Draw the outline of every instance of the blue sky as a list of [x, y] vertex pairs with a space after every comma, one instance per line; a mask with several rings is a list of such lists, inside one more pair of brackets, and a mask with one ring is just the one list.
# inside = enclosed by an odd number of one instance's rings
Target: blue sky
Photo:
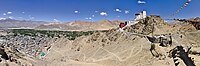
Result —
[[[140, 0], [146, 3], [140, 4], [139, 5], [138, 0], [0, 0], [0, 18], [8, 18], [8, 17], [21, 20], [30, 20], [49, 21], [58, 21], [67, 22], [77, 20], [82, 20], [95, 21], [107, 19], [110, 20], [133, 20], [134, 16], [134, 14], [140, 11], [145, 10], [147, 11], [148, 15], [152, 14], [159, 15], [164, 18], [168, 18], [171, 14], [175, 13], [187, 0]], [[173, 18], [186, 18], [199, 17], [200, 15], [200, 0], [192, 0], [184, 9], [174, 16], [171, 17]]]

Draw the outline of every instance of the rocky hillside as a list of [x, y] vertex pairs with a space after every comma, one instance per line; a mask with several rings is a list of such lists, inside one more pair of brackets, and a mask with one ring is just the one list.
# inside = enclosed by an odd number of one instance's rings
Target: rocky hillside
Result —
[[200, 17], [195, 17], [197, 18], [191, 18], [188, 20], [194, 21], [198, 21], [199, 22], [200, 21]]
[[157, 33], [167, 33], [168, 30], [170, 30], [168, 29], [172, 27], [168, 26], [170, 25], [165, 22], [164, 21], [160, 16], [150, 16], [145, 19], [141, 20], [136, 24], [132, 25], [129, 27], [128, 27], [124, 29], [128, 32], [133, 32], [141, 34], [148, 35], [152, 33], [152, 32]]

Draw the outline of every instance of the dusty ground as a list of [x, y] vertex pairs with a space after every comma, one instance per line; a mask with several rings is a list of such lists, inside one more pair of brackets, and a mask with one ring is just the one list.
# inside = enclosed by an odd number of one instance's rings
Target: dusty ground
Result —
[[[63, 47], [59, 47], [59, 45], [54, 46], [50, 51], [50, 52], [45, 58], [45, 60], [47, 60], [51, 63], [47, 63], [47, 66], [55, 65], [58, 66], [62, 65], [65, 66], [91, 66], [95, 65], [100, 66], [161, 66], [159, 65], [166, 66], [174, 66], [174, 63], [172, 58], [166, 57], [168, 56], [168, 52], [172, 49], [178, 44], [180, 44], [186, 47], [191, 46], [199, 46], [197, 42], [195, 41], [189, 40], [188, 39], [189, 36], [187, 35], [183, 37], [186, 37], [182, 39], [180, 38], [176, 38], [176, 35], [174, 35], [176, 40], [175, 39], [173, 43], [174, 45], [170, 47], [161, 47], [156, 44], [156, 51], [163, 56], [158, 57], [154, 57], [150, 52], [150, 45], [151, 43], [145, 38], [138, 37], [133, 35], [129, 36], [124, 35], [120, 33], [116, 33], [118, 34], [114, 34], [108, 35], [101, 34], [98, 36], [94, 35], [97, 37], [98, 37], [96, 41], [92, 41], [95, 39], [91, 39], [94, 36], [87, 37], [83, 37], [78, 39], [71, 43], [70, 42], [65, 43], [64, 45], [60, 44]], [[191, 55], [192, 58], [194, 58], [194, 61], [197, 66], [200, 65], [199, 62], [200, 62], [199, 58], [200, 56], [196, 55]], [[184, 66], [184, 63], [179, 58], [180, 65], [180, 66]], [[192, 42], [196, 42], [194, 44], [190, 45], [190, 41]], [[114, 40], [109, 40], [109, 39], [112, 35], [112, 39], [116, 39]], [[199, 49], [199, 47], [195, 47], [192, 49]], [[183, 41], [187, 39], [188, 41]], [[198, 34], [199, 35], [200, 35], [199, 31]], [[90, 40], [88, 41], [89, 38]], [[105, 39], [105, 43], [104, 41]]]

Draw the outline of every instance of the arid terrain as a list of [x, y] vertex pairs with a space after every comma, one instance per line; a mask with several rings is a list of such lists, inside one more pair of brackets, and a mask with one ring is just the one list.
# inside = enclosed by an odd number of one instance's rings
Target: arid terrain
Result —
[[122, 21], [117, 20], [111, 21], [107, 20], [103, 20], [95, 22], [82, 21], [78, 20], [80, 21], [69, 22], [61, 23], [53, 23], [41, 25], [36, 27], [35, 29], [39, 29], [52, 30], [52, 29], [59, 30], [64, 30], [79, 31], [87, 31], [102, 30], [107, 30], [118, 27], [118, 25], [120, 22], [124, 22]]
[[113, 20], [111, 21], [107, 20], [103, 20], [95, 22], [83, 21], [79, 20], [70, 22], [49, 22], [39, 21], [23, 20], [19, 20], [11, 19], [7, 18], [9, 19], [0, 20], [0, 29], [31, 29], [46, 30], [52, 30], [67, 31], [65, 30], [70, 31], [88, 31], [103, 30], [108, 30], [113, 28], [117, 28], [119, 24], [120, 23], [125, 21], [119, 20]]
[[[1, 47], [0, 49], [1, 59], [0, 66], [177, 66], [186, 66], [186, 64], [180, 50], [176, 48], [183, 47], [183, 54], [185, 53], [192, 62], [191, 64], [195, 64], [196, 66], [200, 66], [200, 31], [196, 30], [194, 26], [188, 23], [184, 22], [179, 22], [169, 23], [165, 22], [161, 17], [157, 16], [148, 16], [147, 18], [140, 20], [136, 23], [132, 25], [124, 27], [123, 29], [118, 28], [119, 21], [115, 23], [107, 21], [101, 21], [97, 23], [79, 22], [78, 23], [74, 22], [63, 24], [53, 24], [41, 25], [37, 27], [39, 29], [50, 28], [48, 27], [66, 29], [64, 28], [72, 27], [71, 30], [86, 31], [81, 33], [77, 32], [61, 32], [57, 31], [53, 32], [48, 31], [44, 32], [41, 31], [33, 35], [29, 33], [24, 33], [24, 34], [16, 32], [16, 33], [11, 30], [0, 31], [0, 43]], [[177, 54], [172, 54], [175, 50]], [[10, 33], [6, 35], [6, 31]], [[76, 27], [82, 25], [82, 27]], [[92, 32], [86, 32], [90, 30]], [[198, 20], [196, 19], [190, 19], [193, 20]]]

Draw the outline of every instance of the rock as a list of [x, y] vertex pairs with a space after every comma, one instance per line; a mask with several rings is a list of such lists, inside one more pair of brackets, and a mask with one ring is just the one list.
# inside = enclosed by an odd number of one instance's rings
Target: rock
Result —
[[6, 59], [4, 60], [9, 60], [9, 58], [7, 54], [4, 50], [5, 49], [0, 48], [0, 52], [1, 58]]
[[159, 16], [150, 16], [146, 18], [142, 20], [141, 20], [137, 23], [133, 25], [132, 25], [129, 27], [125, 28], [125, 31], [130, 32], [138, 33], [141, 34], [148, 35], [157, 30], [157, 27], [164, 26], [162, 25], [167, 25], [167, 23], [165, 23], [163, 19]]

